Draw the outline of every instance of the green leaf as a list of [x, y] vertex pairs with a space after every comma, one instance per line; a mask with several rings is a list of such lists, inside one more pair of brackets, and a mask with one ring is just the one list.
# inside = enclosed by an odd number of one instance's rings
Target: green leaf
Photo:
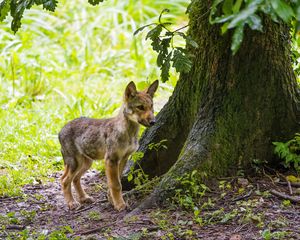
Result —
[[162, 51], [166, 56], [168, 53], [168, 49], [170, 45], [170, 43], [172, 39], [172, 37], [167, 37], [169, 38], [163, 38], [165, 39], [161, 40], [161, 47]]
[[243, 38], [244, 31], [244, 27], [243, 25], [239, 25], [234, 31], [234, 33], [232, 39], [231, 49], [233, 52], [234, 55], [238, 50], [242, 42]]
[[162, 52], [159, 52], [158, 57], [157, 55], [157, 59], [156, 63], [157, 61], [157, 66], [161, 67], [162, 66], [164, 62], [165, 56]]
[[157, 64], [160, 68], [162, 66], [164, 61], [167, 57], [169, 53], [168, 49], [170, 45], [170, 40], [171, 42], [172, 37], [168, 37], [170, 38], [165, 38], [162, 40], [161, 40], [160, 44], [160, 48], [158, 52], [159, 52], [157, 59]]
[[134, 33], [134, 35], [136, 35], [141, 31], [142, 31], [147, 27], [151, 26], [152, 25], [157, 25], [154, 23], [150, 23], [152, 24], [148, 24], [137, 29]]
[[162, 30], [162, 26], [161, 25], [157, 25], [156, 27], [149, 31], [146, 37], [146, 41], [149, 37], [152, 41], [153, 40], [159, 37]]
[[10, 10], [10, 0], [3, 0], [0, 4], [0, 21], [3, 21], [7, 16]]
[[171, 57], [171, 53], [169, 53], [169, 54], [165, 59], [160, 69], [161, 69], [161, 78], [162, 82], [164, 82], [168, 81], [169, 77], [170, 77], [169, 72], [171, 65], [170, 66]]
[[100, 4], [98, 3], [105, 1], [103, 0], [88, 0], [88, 4], [89, 3], [94, 6]]
[[11, 28], [16, 34], [17, 30], [21, 27], [21, 19], [23, 16], [24, 11], [26, 7], [27, 1], [23, 2], [20, 2], [16, 0], [12, 0], [11, 3], [10, 9], [11, 11], [11, 15], [13, 18], [12, 22], [11, 23]]
[[161, 25], [157, 25], [156, 27], [149, 31], [146, 37], [146, 41], [149, 37], [152, 41], [152, 43], [151, 44], [154, 51], [159, 52], [161, 49], [161, 44], [160, 46], [161, 41], [160, 38], [160, 34], [162, 30], [162, 26]]
[[262, 31], [263, 27], [261, 22], [261, 18], [258, 15], [254, 14], [250, 16], [249, 17], [247, 21], [248, 24], [251, 29], [254, 30]]
[[43, 3], [43, 8], [50, 11], [54, 12], [56, 8], [58, 1], [56, 0], [44, 0]]
[[223, 24], [221, 28], [221, 33], [224, 34], [228, 31], [228, 28], [229, 22], [227, 22]]
[[235, 18], [235, 15], [225, 15], [227, 16], [216, 17], [211, 23], [213, 24], [218, 23], [222, 23], [227, 22], [227, 21]]
[[285, 22], [289, 22], [294, 15], [293, 9], [288, 4], [281, 0], [273, 0], [269, 2], [271, 3], [272, 7], [280, 18]]
[[270, 4], [265, 4], [261, 6], [260, 9], [262, 12], [270, 16], [271, 18], [274, 22], [278, 22], [278, 18], [276, 14]]
[[132, 174], [128, 174], [127, 181], [128, 179], [128, 182], [132, 181], [133, 177], [133, 175]]
[[255, 13], [258, 7], [258, 3], [259, 5], [260, 1], [254, 1], [246, 7], [246, 8], [242, 10], [238, 13], [235, 16], [228, 26], [228, 29], [234, 28], [243, 23], [245, 23], [248, 18]]
[[237, 0], [234, 5], [232, 9], [233, 13], [235, 13], [239, 12], [241, 6], [243, 2], [243, 0]]
[[225, 15], [230, 15], [232, 12], [233, 4], [233, 0], [225, 0], [222, 6], [222, 10]]
[[155, 38], [154, 40], [153, 38], [151, 45], [153, 50], [157, 52], [160, 52], [161, 50], [162, 49], [160, 44], [161, 42], [159, 38]]
[[173, 67], [177, 70], [176, 71], [181, 73], [184, 72], [186, 73], [189, 72], [192, 66], [192, 62], [185, 52], [184, 51], [184, 50], [180, 48], [176, 48], [174, 51], [173, 57], [172, 59], [173, 63]]
[[225, 0], [214, 0], [214, 1], [211, 7], [209, 18], [209, 21], [212, 25], [214, 21], [214, 17], [213, 19], [215, 13], [216, 13], [218, 9], [218, 5]]

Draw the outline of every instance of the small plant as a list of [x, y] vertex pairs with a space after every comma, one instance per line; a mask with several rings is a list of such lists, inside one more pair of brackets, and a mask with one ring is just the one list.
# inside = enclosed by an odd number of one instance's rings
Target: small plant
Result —
[[254, 169], [256, 173], [260, 173], [264, 165], [268, 163], [267, 162], [266, 160], [256, 159], [252, 159], [251, 165], [253, 169]]
[[167, 149], [167, 144], [166, 146], [167, 139], [164, 139], [160, 141], [157, 143], [150, 143], [148, 146], [149, 150], [155, 150], [157, 153], [160, 149], [164, 148], [162, 149]]
[[274, 152], [282, 159], [285, 161], [283, 163], [286, 168], [291, 168], [291, 164], [297, 172], [299, 175], [300, 173], [300, 134], [296, 133], [295, 137], [292, 139], [284, 143], [285, 142], [272, 142], [275, 146]]
[[208, 206], [212, 206], [213, 204], [210, 198], [208, 198], [208, 202], [204, 202], [201, 206], [199, 202], [205, 194], [209, 189], [206, 185], [202, 183], [198, 172], [195, 170], [190, 174], [186, 174], [181, 177], [177, 179], [179, 186], [176, 188], [174, 197], [172, 199], [173, 203], [178, 204], [185, 209], [192, 211], [194, 215], [194, 221], [199, 224], [203, 226], [203, 220], [200, 214], [202, 210]]
[[152, 179], [150, 181], [148, 175], [144, 172], [138, 161], [142, 158], [143, 158], [144, 154], [143, 152], [136, 152], [132, 154], [131, 159], [134, 163], [136, 163], [139, 168], [137, 169], [134, 168], [134, 166], [131, 166], [130, 170], [127, 177], [128, 181], [133, 181], [133, 182], [135, 186], [135, 190], [139, 191], [143, 191], [145, 193], [150, 192], [159, 179], [158, 177], [155, 177]]
[[12, 224], [19, 224], [20, 222], [20, 221], [17, 217], [15, 212], [8, 212], [7, 215], [8, 219], [9, 217], [9, 222]]
[[47, 239], [51, 240], [62, 239], [60, 240], [65, 240], [70, 239], [67, 236], [67, 234], [69, 234], [73, 233], [73, 231], [71, 227], [69, 226], [65, 226], [63, 227], [58, 230], [56, 230], [50, 233], [47, 237]]
[[200, 180], [198, 172], [195, 170], [190, 174], [186, 174], [183, 176], [177, 179], [178, 182], [180, 186], [175, 190], [175, 195], [173, 199], [176, 202], [182, 207], [186, 209], [194, 210], [196, 206], [195, 200], [196, 201], [200, 199], [200, 198], [204, 196], [206, 191], [209, 190], [207, 186], [203, 184]]
[[151, 217], [154, 223], [162, 230], [169, 230], [170, 228], [170, 224], [168, 220], [168, 217], [167, 212], [161, 211], [159, 210], [151, 213]]
[[101, 216], [99, 212], [95, 211], [90, 211], [88, 214], [89, 219], [93, 220], [98, 221], [101, 219]]
[[143, 152], [139, 152], [139, 151], [132, 154], [131, 159], [133, 162], [139, 166], [139, 169], [134, 169], [134, 166], [131, 166], [130, 171], [127, 178], [129, 182], [133, 180], [135, 185], [138, 186], [142, 185], [144, 183], [148, 180], [148, 176], [144, 173], [141, 167], [138, 162], [142, 157], [143, 159], [144, 154]]
[[29, 223], [33, 222], [34, 219], [36, 215], [36, 211], [35, 210], [29, 211], [25, 210], [21, 210], [20, 213], [24, 218], [25, 221]]
[[262, 231], [261, 230], [261, 235], [264, 240], [281, 239], [286, 239], [287, 235], [288, 237], [288, 232], [286, 231], [279, 231], [271, 232], [271, 230], [270, 229], [266, 229]]
[[162, 140], [156, 143], [151, 143], [148, 145], [148, 149], [150, 150], [154, 150], [156, 153], [156, 162], [158, 170], [159, 175], [161, 175], [162, 174], [161, 169], [160, 163], [161, 165], [161, 163], [159, 159], [159, 155], [158, 154], [161, 149], [167, 149], [167, 144], [166, 146], [167, 139], [162, 139]]

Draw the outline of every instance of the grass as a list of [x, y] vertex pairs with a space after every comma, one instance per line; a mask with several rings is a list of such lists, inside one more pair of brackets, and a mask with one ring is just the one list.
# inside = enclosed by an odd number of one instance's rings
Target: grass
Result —
[[[144, 41], [145, 33], [134, 38], [133, 33], [140, 26], [156, 21], [161, 10], [168, 7], [171, 11], [168, 17], [178, 26], [186, 24], [187, 18], [184, 14], [188, 1], [180, 0], [170, 1], [123, 1], [119, 0], [107, 1], [95, 7], [91, 6], [85, 1], [76, 0], [71, 2], [61, 0], [55, 13], [46, 12], [37, 7], [26, 13], [23, 22], [22, 29], [15, 35], [10, 31], [8, 22], [0, 24], [0, 149], [0, 196], [12, 196], [21, 194], [21, 187], [26, 184], [33, 183], [38, 184], [49, 180], [49, 174], [62, 169], [63, 162], [57, 137], [59, 131], [65, 123], [74, 118], [81, 116], [100, 117], [111, 116], [115, 114], [121, 103], [124, 87], [130, 81], [135, 81], [139, 88], [143, 88], [151, 82], [159, 77], [160, 73], [155, 63], [156, 55], [151, 49], [150, 43]], [[169, 82], [161, 85], [155, 101], [157, 111], [163, 106], [176, 83], [177, 76], [173, 71]], [[94, 167], [102, 170], [102, 163], [98, 162]]]

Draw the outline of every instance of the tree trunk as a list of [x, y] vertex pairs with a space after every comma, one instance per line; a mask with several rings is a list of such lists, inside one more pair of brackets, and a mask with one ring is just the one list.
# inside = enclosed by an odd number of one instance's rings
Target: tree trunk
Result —
[[[268, 18], [264, 19], [264, 33], [246, 29], [242, 46], [234, 57], [230, 49], [231, 41], [230, 33], [224, 36], [220, 36], [220, 26], [210, 25], [208, 21], [209, 1], [196, 0], [192, 4], [190, 10], [190, 25], [189, 34], [199, 45], [198, 49], [190, 49], [195, 56], [193, 70], [188, 74], [182, 75], [171, 99], [159, 115], [158, 127], [147, 130], [142, 138], [140, 150], [145, 151], [145, 156], [140, 163], [144, 171], [152, 176], [161, 174], [167, 171], [153, 193], [140, 207], [144, 207], [164, 199], [168, 189], [175, 186], [177, 177], [196, 169], [204, 179], [218, 176], [226, 176], [236, 174], [238, 169], [250, 170], [253, 159], [265, 160], [269, 162], [274, 160], [272, 142], [287, 140], [300, 130], [300, 96], [290, 58], [289, 29], [283, 24], [274, 23]], [[168, 149], [154, 153], [146, 149], [146, 145], [154, 140], [164, 139], [168, 140]], [[158, 158], [160, 163], [161, 172], [157, 171]], [[174, 131], [176, 138], [169, 138]]]

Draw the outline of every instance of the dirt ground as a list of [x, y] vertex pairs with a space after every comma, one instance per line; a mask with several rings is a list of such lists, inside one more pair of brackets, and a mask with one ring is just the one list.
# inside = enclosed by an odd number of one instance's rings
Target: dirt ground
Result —
[[[83, 177], [83, 183], [88, 193], [96, 199], [95, 203], [83, 206], [79, 209], [70, 212], [66, 206], [60, 189], [59, 180], [60, 173], [53, 174], [55, 181], [47, 184], [29, 185], [24, 187], [22, 197], [9, 198], [9, 197], [0, 198], [0, 239], [209, 239], [226, 239], [230, 240], [251, 239], [300, 239], [300, 205], [280, 198], [269, 193], [268, 190], [274, 189], [287, 194], [291, 189], [295, 196], [299, 196], [300, 188], [294, 187], [290, 189], [282, 183], [276, 183], [271, 179], [263, 178], [242, 182], [232, 179], [224, 182], [224, 190], [219, 186], [214, 191], [213, 189], [204, 197], [200, 201], [208, 203], [196, 217], [193, 212], [184, 211], [173, 204], [160, 208], [145, 211], [135, 216], [128, 217], [129, 210], [117, 213], [107, 201], [104, 177], [92, 169]], [[129, 205], [133, 206], [137, 201], [133, 196], [129, 197], [125, 193], [125, 198]]]

